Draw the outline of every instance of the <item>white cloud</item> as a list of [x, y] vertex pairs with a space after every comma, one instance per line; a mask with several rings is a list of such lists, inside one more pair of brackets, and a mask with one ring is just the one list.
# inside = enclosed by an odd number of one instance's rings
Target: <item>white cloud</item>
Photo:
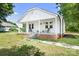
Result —
[[17, 15], [19, 13], [15, 12], [14, 11], [14, 15]]

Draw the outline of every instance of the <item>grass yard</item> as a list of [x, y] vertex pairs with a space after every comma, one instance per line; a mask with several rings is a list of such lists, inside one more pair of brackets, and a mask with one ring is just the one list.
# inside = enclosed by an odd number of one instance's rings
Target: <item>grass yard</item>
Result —
[[38, 48], [43, 52], [45, 52], [45, 55], [48, 56], [79, 56], [79, 50], [70, 49], [56, 46], [52, 45], [44, 44], [39, 42], [38, 40], [34, 41], [26, 40], [26, 44], [28, 45], [32, 45], [37, 47]]
[[71, 45], [75, 45], [79, 46], [79, 38], [63, 38], [61, 39], [57, 40], [59, 41], [55, 40], [57, 42], [61, 42], [66, 43]]
[[[45, 55], [50, 56], [79, 56], [79, 50], [71, 49], [69, 49], [65, 48], [52, 45], [44, 44], [39, 42], [39, 40], [31, 40], [26, 38], [25, 40], [23, 35], [18, 35], [15, 33], [0, 33], [0, 48], [3, 47], [7, 48], [11, 46], [17, 45], [17, 44], [19, 41], [21, 45], [22, 44], [23, 46], [23, 44], [32, 45], [40, 49], [40, 51], [45, 52]], [[5, 53], [5, 52], [4, 51], [4, 53]]]
[[6, 47], [10, 47], [16, 45], [17, 43], [18, 42], [24, 38], [22, 35], [17, 35], [16, 33], [12, 32], [8, 33], [0, 33], [0, 48]]

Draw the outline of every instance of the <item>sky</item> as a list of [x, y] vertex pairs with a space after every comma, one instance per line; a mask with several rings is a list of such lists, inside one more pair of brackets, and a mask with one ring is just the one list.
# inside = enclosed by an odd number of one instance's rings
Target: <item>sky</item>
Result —
[[6, 18], [8, 19], [6, 20], [11, 21], [17, 23], [17, 21], [19, 21], [23, 15], [27, 10], [31, 8], [36, 7], [43, 9], [45, 9], [51, 12], [57, 13], [58, 10], [56, 4], [54, 3], [16, 3], [12, 5], [16, 6], [13, 8], [14, 13]]

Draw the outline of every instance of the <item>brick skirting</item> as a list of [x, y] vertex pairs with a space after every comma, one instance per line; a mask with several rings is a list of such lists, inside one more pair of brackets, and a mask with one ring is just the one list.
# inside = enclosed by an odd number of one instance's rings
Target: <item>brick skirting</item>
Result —
[[54, 35], [44, 34], [37, 34], [36, 37], [40, 39], [49, 39], [49, 38], [51, 39], [56, 38], [60, 38], [64, 36], [59, 34], [58, 35]]
[[[63, 37], [65, 35], [56, 34], [58, 35], [52, 34], [37, 34], [36, 33], [35, 38], [44, 39], [54, 39], [57, 38], [55, 39]], [[28, 38], [29, 36], [29, 34], [25, 33], [18, 33], [16, 34], [23, 35], [27, 35]]]

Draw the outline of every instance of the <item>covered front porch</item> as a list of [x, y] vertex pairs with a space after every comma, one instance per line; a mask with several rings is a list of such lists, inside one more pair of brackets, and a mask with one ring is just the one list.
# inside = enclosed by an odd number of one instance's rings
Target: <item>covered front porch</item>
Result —
[[51, 37], [55, 37], [59, 36], [60, 30], [60, 26], [59, 28], [60, 24], [58, 19], [57, 21], [57, 18], [50, 18], [48, 19], [39, 20], [24, 22], [26, 23], [21, 23], [23, 24], [23, 28], [25, 28], [24, 31], [23, 31], [20, 33], [29, 34], [32, 38], [32, 36], [45, 37], [46, 36], [47, 38], [47, 35], [49, 39]]
[[29, 21], [25, 23], [23, 23], [23, 27], [26, 29], [23, 31], [29, 34], [30, 33], [34, 33], [39, 34], [37, 33], [42, 34], [56, 34], [57, 32], [56, 31], [57, 25], [56, 24], [57, 22], [55, 18], [51, 18], [51, 19], [40, 20], [36, 21]]

